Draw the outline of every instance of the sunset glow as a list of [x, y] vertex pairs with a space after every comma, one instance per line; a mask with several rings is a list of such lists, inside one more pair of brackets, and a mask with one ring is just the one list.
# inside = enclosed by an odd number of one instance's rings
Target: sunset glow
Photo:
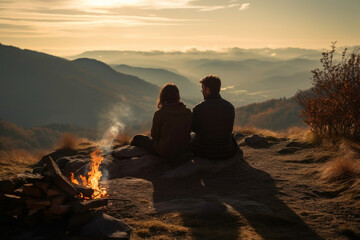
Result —
[[54, 0], [48, 1], [36, 0], [0, 1], [0, 43], [7, 44], [62, 55], [70, 55], [89, 50], [181, 50], [189, 48], [208, 49], [218, 49], [234, 47], [247, 48], [260, 48], [269, 47], [276, 48], [287, 47], [320, 48], [328, 47], [331, 41], [338, 41], [339, 45], [345, 45], [350, 46], [359, 44], [360, 32], [355, 30], [360, 28], [360, 16], [357, 11], [360, 7], [360, 0], [348, 0], [345, 5], [342, 1], [332, 0], [305, 1], [301, 0], [279, 0], [275, 1], [263, 0], [254, 1], [232, 0], [157, 0]]

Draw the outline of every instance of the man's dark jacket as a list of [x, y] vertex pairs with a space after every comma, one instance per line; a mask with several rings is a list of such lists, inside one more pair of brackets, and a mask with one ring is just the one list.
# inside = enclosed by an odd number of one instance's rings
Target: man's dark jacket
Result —
[[231, 157], [235, 154], [239, 147], [233, 139], [232, 132], [234, 123], [235, 111], [234, 106], [229, 102], [224, 99], [218, 94], [211, 94], [206, 97], [204, 101], [196, 105], [193, 110], [193, 116], [192, 131], [196, 134], [193, 135], [191, 144], [193, 153], [196, 155], [212, 159], [219, 159]]

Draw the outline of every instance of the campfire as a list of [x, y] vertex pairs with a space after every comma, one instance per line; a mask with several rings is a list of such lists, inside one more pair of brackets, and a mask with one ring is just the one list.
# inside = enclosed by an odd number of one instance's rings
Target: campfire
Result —
[[[102, 152], [99, 148], [91, 153], [91, 163], [90, 170], [87, 174], [87, 177], [82, 175], [80, 175], [81, 182], [84, 187], [88, 187], [94, 190], [94, 192], [91, 197], [93, 199], [100, 198], [108, 196], [107, 193], [106, 189], [104, 188], [99, 187], [99, 181], [102, 176], [102, 174], [100, 170], [99, 171], [99, 167], [103, 159], [101, 155]], [[78, 180], [74, 178], [74, 173], [71, 173], [71, 182], [76, 184], [81, 185]], [[88, 199], [90, 198], [85, 196], [81, 193], [80, 192], [80, 197], [84, 199]]]
[[106, 189], [99, 186], [99, 181], [102, 176], [99, 167], [103, 159], [101, 150], [95, 150], [91, 155], [91, 161], [90, 170], [86, 176], [79, 176], [79, 180], [75, 179], [73, 172], [70, 179], [63, 175], [62, 171], [49, 154], [43, 157], [44, 168], [41, 174], [30, 174], [32, 173], [21, 174], [9, 179], [0, 180], [0, 216], [8, 215], [30, 227], [34, 226], [42, 222], [48, 222], [57, 221], [61, 219], [68, 221], [68, 231], [75, 231], [82, 227], [85, 223], [89, 222], [95, 212], [93, 210], [98, 208], [107, 206], [108, 202]]

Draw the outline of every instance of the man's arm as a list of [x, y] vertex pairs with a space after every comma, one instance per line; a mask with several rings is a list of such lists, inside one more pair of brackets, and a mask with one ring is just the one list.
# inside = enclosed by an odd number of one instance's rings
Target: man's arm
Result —
[[200, 126], [199, 119], [199, 111], [197, 107], [194, 107], [193, 112], [192, 128], [192, 131], [196, 133], [200, 132], [199, 131], [199, 124]]

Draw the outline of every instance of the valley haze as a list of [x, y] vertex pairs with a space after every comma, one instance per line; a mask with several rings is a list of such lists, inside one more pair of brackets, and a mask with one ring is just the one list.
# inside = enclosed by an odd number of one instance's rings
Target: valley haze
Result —
[[[202, 100], [200, 89], [199, 79], [208, 74], [218, 74], [222, 80], [222, 86], [221, 95], [236, 107], [240, 107], [253, 103], [259, 103], [270, 99], [291, 98], [299, 89], [304, 90], [311, 87], [311, 70], [320, 66], [321, 50], [293, 48], [273, 49], [268, 48], [260, 49], [247, 49], [233, 48], [222, 51], [200, 51], [195, 49], [183, 52], [179, 51], [168, 52], [162, 51], [90, 51], [71, 57], [63, 58], [35, 51], [4, 45], [0, 45], [0, 72], [2, 76], [1, 101], [0, 107], [2, 119], [26, 128], [56, 123], [65, 124], [69, 123], [85, 127], [97, 127], [104, 117], [117, 111], [122, 122], [127, 125], [139, 125], [151, 122], [158, 93], [161, 86], [167, 82], [173, 82], [179, 86], [181, 97], [190, 108]], [[338, 48], [339, 56], [342, 48]]]

